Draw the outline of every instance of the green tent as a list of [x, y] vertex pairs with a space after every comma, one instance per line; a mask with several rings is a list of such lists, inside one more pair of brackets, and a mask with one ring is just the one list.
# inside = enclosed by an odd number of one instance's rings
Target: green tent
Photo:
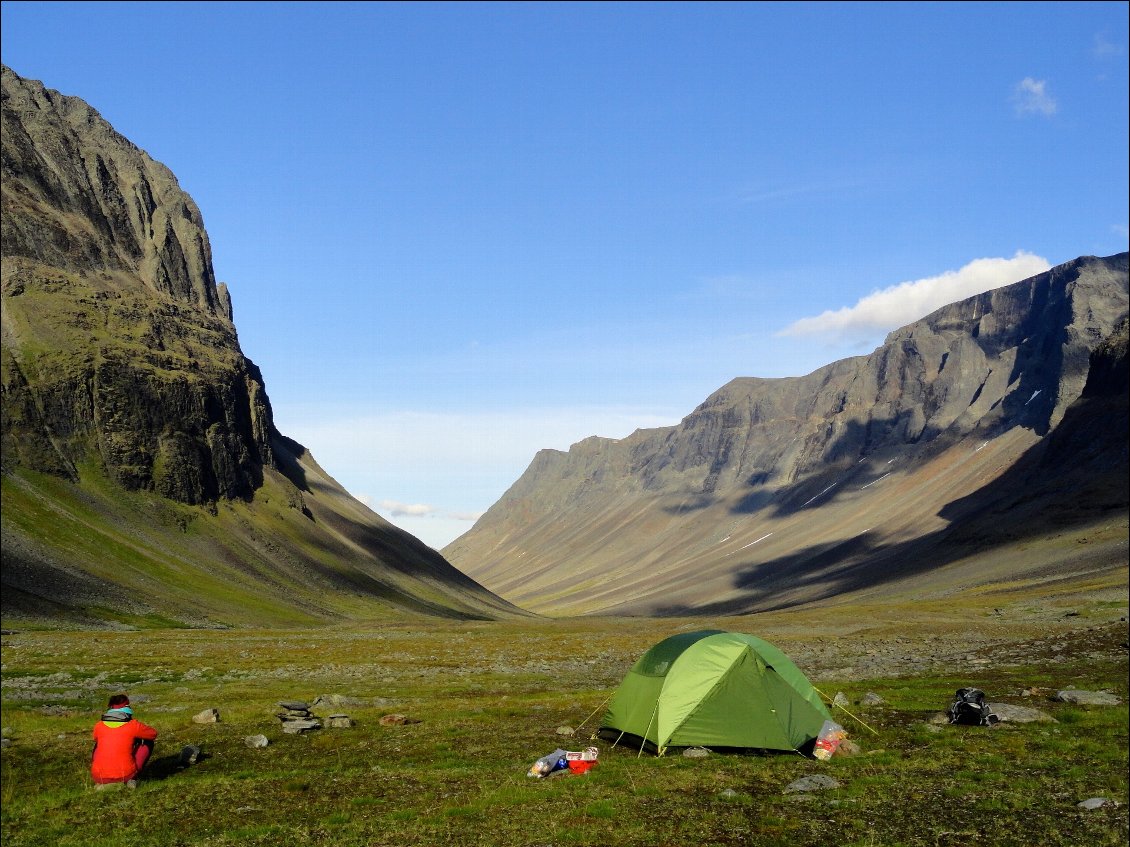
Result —
[[817, 737], [824, 721], [832, 719], [821, 698], [803, 673], [777, 648], [756, 636], [715, 630], [707, 630], [671, 636], [652, 647], [629, 671], [613, 698], [599, 731], [602, 736], [617, 741], [626, 735], [641, 746], [649, 742], [661, 756], [668, 746], [697, 746], [797, 750]]

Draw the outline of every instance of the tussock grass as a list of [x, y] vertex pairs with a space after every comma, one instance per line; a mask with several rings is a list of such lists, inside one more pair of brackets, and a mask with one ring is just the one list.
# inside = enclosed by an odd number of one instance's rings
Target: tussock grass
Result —
[[[863, 678], [838, 672], [885, 638], [857, 632], [847, 640], [820, 636], [821, 650], [807, 650], [795, 616], [734, 621], [585, 620], [490, 623], [425, 622], [309, 631], [20, 632], [3, 638], [2, 830], [4, 847], [135, 845], [334, 845], [338, 847], [429, 845], [753, 845], [1127, 844], [1127, 708], [1071, 706], [1018, 695], [1025, 687], [1110, 689], [1127, 701], [1126, 623], [1100, 623], [1056, 632], [1055, 663], [1046, 658], [1044, 641], [1032, 640], [1029, 659], [1015, 660], [1024, 645], [1008, 642], [1009, 662], [969, 668], [962, 657], [937, 657], [920, 672]], [[675, 631], [712, 626], [758, 633], [792, 653], [825, 693], [880, 694], [886, 706], [850, 708], [878, 734], [839, 714], [864, 754], [823, 763], [791, 754], [640, 757], [637, 751], [590, 740], [607, 700], [628, 668], [649, 645]], [[162, 733], [147, 777], [135, 791], [95, 791], [88, 777], [89, 732], [109, 694], [119, 689], [134, 696], [137, 715]], [[1059, 721], [983, 729], [928, 725], [927, 718], [946, 707], [956, 687], [982, 686], [993, 698], [1041, 708]], [[314, 711], [349, 713], [357, 725], [296, 736], [284, 735], [275, 716], [279, 699], [313, 699], [322, 694], [341, 694], [361, 702]], [[592, 742], [601, 748], [600, 763], [586, 776], [525, 777], [528, 764], [558, 746], [577, 750]], [[785, 794], [789, 782], [814, 773], [838, 779], [840, 788], [809, 795]], [[172, 763], [182, 744], [201, 745], [205, 760], [181, 771]], [[1121, 805], [1086, 812], [1075, 804], [1091, 796], [1109, 796]], [[198, 726], [190, 718], [210, 706], [221, 710], [221, 723]], [[903, 631], [901, 649], [915, 651], [934, 636]], [[420, 722], [382, 727], [378, 719], [388, 713], [406, 714]], [[242, 739], [262, 732], [270, 746], [251, 750]], [[557, 735], [560, 725], [575, 727], [595, 714], [572, 738]]]

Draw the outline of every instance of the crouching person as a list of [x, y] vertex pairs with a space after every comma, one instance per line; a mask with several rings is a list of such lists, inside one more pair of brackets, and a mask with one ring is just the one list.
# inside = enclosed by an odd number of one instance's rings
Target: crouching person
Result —
[[158, 734], [155, 729], [134, 718], [126, 695], [120, 694], [111, 697], [106, 711], [93, 729], [94, 746], [91, 769], [93, 779], [99, 789], [106, 784], [122, 783], [131, 788], [136, 787], [136, 781], [152, 752], [154, 742]]

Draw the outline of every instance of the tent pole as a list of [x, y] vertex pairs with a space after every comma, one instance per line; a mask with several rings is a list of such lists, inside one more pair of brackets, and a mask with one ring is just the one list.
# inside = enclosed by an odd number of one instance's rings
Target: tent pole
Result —
[[[651, 717], [641, 740], [641, 746], [636, 758], [641, 758], [646, 742], [646, 737], [654, 720], [657, 713], [659, 702], [659, 697], [657, 697], [655, 705]], [[659, 746], [657, 742], [657, 751], [659, 750]]]

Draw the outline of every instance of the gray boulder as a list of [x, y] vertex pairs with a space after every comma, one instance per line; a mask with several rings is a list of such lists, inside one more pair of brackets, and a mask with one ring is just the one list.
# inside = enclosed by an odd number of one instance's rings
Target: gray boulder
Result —
[[1054, 718], [1045, 712], [1032, 708], [1004, 703], [990, 703], [989, 705], [994, 714], [999, 718], [1001, 722], [1016, 723], [1043, 722], [1056, 722]]
[[1091, 691], [1075, 689], [1066, 689], [1058, 692], [1052, 699], [1055, 701], [1079, 705], [1091, 705], [1108, 706], [1119, 705], [1122, 701], [1116, 696], [1104, 691]]

